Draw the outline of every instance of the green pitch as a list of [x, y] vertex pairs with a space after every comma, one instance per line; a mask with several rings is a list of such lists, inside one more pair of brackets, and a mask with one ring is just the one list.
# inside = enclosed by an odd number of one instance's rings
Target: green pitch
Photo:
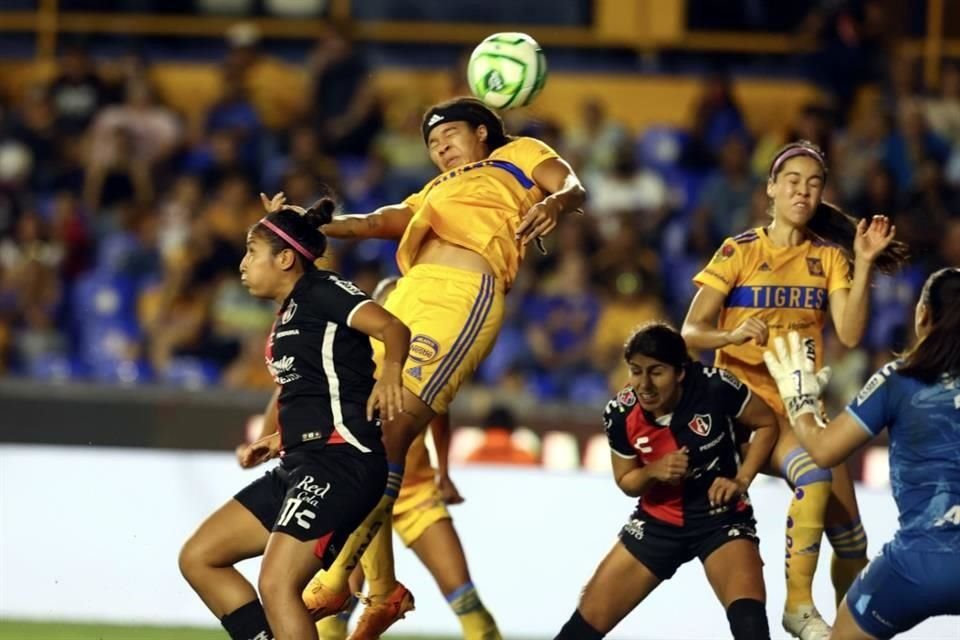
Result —
[[[221, 630], [205, 628], [130, 626], [122, 626], [103, 624], [48, 623], [0, 620], [0, 640], [225, 640], [229, 637]], [[397, 636], [387, 635], [394, 640], [455, 640], [435, 637]]]

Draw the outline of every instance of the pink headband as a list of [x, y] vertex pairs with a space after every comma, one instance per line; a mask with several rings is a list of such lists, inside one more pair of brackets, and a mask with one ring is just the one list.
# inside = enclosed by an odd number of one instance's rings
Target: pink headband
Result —
[[825, 162], [821, 154], [810, 148], [806, 147], [795, 147], [784, 152], [775, 159], [770, 171], [770, 177], [773, 178], [777, 173], [786, 160], [799, 156], [804, 155], [811, 157], [819, 163], [822, 169], [826, 170]]
[[259, 222], [275, 233], [278, 236], [285, 241], [300, 254], [311, 262], [315, 261], [316, 257], [312, 254], [298, 242], [284, 231], [264, 217]]

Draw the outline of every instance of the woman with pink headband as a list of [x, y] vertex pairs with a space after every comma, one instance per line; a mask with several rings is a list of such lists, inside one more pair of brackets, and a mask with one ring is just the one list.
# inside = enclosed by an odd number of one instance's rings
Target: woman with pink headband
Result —
[[[410, 329], [351, 283], [314, 265], [327, 246], [320, 226], [330, 222], [336, 204], [328, 197], [304, 213], [286, 209], [270, 213], [250, 229], [240, 270], [242, 282], [255, 297], [275, 300], [279, 309], [265, 347], [266, 364], [279, 388], [271, 400], [261, 439], [239, 452], [242, 466], [249, 468], [279, 455], [281, 463], [242, 490], [205, 520], [183, 547], [179, 560], [182, 574], [233, 639], [311, 640], [319, 636], [301, 594], [312, 576], [330, 564], [347, 539], [387, 491], [397, 491], [401, 477], [388, 468], [378, 415], [390, 420], [402, 411], [402, 366], [408, 355]], [[258, 591], [233, 567], [237, 562], [263, 554]], [[371, 337], [385, 343], [382, 375], [375, 381]]]
[[894, 271], [906, 258], [906, 245], [894, 240], [895, 229], [885, 215], [859, 221], [821, 199], [828, 174], [824, 153], [811, 142], [799, 141], [780, 148], [771, 164], [767, 185], [772, 221], [768, 226], [752, 229], [726, 240], [694, 280], [699, 287], [681, 331], [691, 349], [716, 351], [716, 366], [728, 369], [777, 412], [781, 431], [769, 465], [786, 479], [794, 491], [786, 523], [786, 577], [787, 595], [782, 622], [785, 629], [800, 640], [827, 639], [830, 629], [813, 604], [812, 583], [824, 528], [834, 550], [831, 574], [838, 602], [866, 562], [866, 540], [848, 470], [843, 464], [831, 470], [818, 468], [791, 430], [792, 408], [784, 404], [762, 358], [768, 340], [796, 330], [815, 353], [818, 367], [822, 365], [822, 331], [829, 314], [840, 342], [852, 349], [862, 340], [868, 320], [870, 279], [874, 266], [884, 272]]

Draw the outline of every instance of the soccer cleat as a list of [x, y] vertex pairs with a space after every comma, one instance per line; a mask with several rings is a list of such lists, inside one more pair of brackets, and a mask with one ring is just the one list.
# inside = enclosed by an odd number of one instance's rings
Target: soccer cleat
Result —
[[303, 601], [315, 622], [325, 618], [339, 613], [349, 608], [352, 595], [349, 589], [336, 593], [319, 582], [311, 582], [303, 593]]
[[377, 640], [393, 624], [415, 608], [413, 595], [405, 586], [398, 582], [393, 591], [382, 601], [378, 603], [372, 602], [370, 598], [363, 598], [365, 608], [354, 631], [347, 640]]
[[811, 606], [802, 607], [796, 612], [784, 612], [782, 622], [784, 629], [793, 636], [801, 640], [829, 640], [832, 629], [824, 620], [815, 607]]

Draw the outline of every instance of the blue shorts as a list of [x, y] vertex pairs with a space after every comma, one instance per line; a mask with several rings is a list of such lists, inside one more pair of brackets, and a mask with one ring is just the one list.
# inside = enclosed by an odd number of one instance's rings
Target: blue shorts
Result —
[[889, 638], [913, 627], [928, 618], [940, 615], [960, 615], [960, 555], [907, 550], [887, 544], [856, 579], [846, 595], [847, 605], [859, 627], [867, 633], [881, 639]]

